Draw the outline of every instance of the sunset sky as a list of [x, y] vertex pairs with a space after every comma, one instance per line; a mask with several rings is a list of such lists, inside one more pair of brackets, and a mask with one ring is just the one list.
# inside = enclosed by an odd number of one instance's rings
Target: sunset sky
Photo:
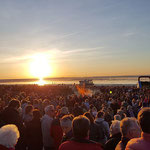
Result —
[[17, 78], [35, 78], [37, 73], [40, 78], [41, 72], [44, 72], [44, 77], [66, 77], [89, 76], [134, 75], [150, 75], [150, 0], [1, 0], [0, 3], [0, 79]]

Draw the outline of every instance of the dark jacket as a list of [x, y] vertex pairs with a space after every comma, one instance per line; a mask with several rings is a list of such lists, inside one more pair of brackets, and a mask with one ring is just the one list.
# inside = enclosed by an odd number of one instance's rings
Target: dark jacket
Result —
[[106, 142], [105, 146], [105, 150], [115, 150], [115, 149], [117, 145], [121, 139], [121, 133], [118, 133], [114, 135]]
[[125, 150], [127, 144], [130, 139], [126, 138], [127, 137], [122, 137], [121, 140], [117, 145], [115, 149], [116, 150]]
[[6, 107], [2, 113], [1, 114], [1, 118], [5, 123], [6, 124], [15, 124], [17, 126], [20, 133], [21, 134], [24, 129], [23, 123], [18, 111], [11, 107]]
[[41, 150], [43, 149], [42, 134], [41, 123], [40, 119], [33, 119], [33, 120], [27, 123], [26, 124], [26, 142], [28, 149], [29, 150]]
[[103, 144], [105, 144], [107, 140], [108, 138], [109, 140], [109, 124], [105, 121], [103, 121], [105, 120], [101, 118], [97, 118], [96, 120], [95, 118], [95, 122], [98, 126], [99, 132], [99, 142]]
[[15, 149], [18, 150], [25, 150], [25, 146], [24, 139], [25, 127], [24, 129], [23, 123], [18, 111], [11, 107], [6, 107], [2, 113], [1, 114], [1, 118], [4, 122], [6, 124], [15, 124], [17, 126], [20, 133], [20, 137], [18, 141]]
[[61, 144], [59, 148], [59, 150], [103, 150], [102, 146], [100, 145], [102, 144], [96, 143], [95, 142], [85, 139], [79, 139], [81, 140], [73, 138], [69, 141], [67, 141]]
[[114, 112], [114, 116], [117, 112], [117, 108], [118, 110], [120, 108], [118, 103], [114, 102], [116, 103], [111, 103], [110, 106]]
[[81, 107], [75, 107], [73, 110], [73, 114], [75, 117], [81, 115], [83, 115], [83, 111]]
[[99, 142], [99, 128], [97, 124], [95, 123], [91, 123], [90, 126], [89, 139], [96, 142]]
[[62, 141], [62, 143], [69, 140], [73, 137], [73, 133], [71, 129], [67, 134], [63, 136]]

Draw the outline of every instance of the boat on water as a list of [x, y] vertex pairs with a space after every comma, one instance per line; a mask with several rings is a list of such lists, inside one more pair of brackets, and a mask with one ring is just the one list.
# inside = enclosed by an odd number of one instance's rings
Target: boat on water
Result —
[[87, 86], [93, 86], [94, 84], [92, 80], [86, 79], [85, 80], [81, 80], [79, 81], [79, 85], [84, 86], [82, 85]]
[[138, 78], [138, 82], [137, 87], [140, 88], [150, 88], [150, 76], [139, 76]]

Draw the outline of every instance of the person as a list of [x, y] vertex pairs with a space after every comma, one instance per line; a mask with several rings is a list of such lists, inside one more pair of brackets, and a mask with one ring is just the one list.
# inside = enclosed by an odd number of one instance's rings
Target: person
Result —
[[123, 110], [122, 109], [118, 109], [117, 112], [118, 116], [119, 114], [121, 118], [121, 120], [127, 117]]
[[112, 123], [110, 127], [110, 139], [106, 142], [105, 146], [105, 150], [115, 150], [116, 145], [118, 144], [121, 139], [120, 126], [120, 121], [116, 120], [115, 120], [113, 121], [112, 122]]
[[62, 143], [66, 141], [71, 139], [73, 137], [72, 128], [72, 121], [73, 117], [72, 119], [71, 115], [66, 115], [62, 117], [60, 121], [60, 124], [63, 131], [63, 134]]
[[63, 136], [63, 131], [60, 124], [60, 118], [61, 118], [65, 115], [69, 114], [68, 107], [62, 107], [59, 111], [58, 115], [57, 115], [56, 119], [53, 120], [51, 125], [50, 134], [53, 139], [55, 147], [56, 150], [58, 149], [61, 143]]
[[31, 105], [27, 105], [25, 108], [25, 114], [23, 116], [23, 120], [25, 124], [29, 122], [33, 119], [33, 106]]
[[110, 106], [112, 109], [114, 113], [114, 116], [117, 112], [117, 108], [118, 110], [120, 108], [118, 103], [113, 99], [112, 100], [112, 104], [111, 102]]
[[91, 113], [94, 118], [96, 118], [97, 113], [97, 109], [94, 105], [94, 107], [92, 107]]
[[99, 142], [99, 127], [94, 121], [94, 119], [90, 112], [86, 112], [85, 114], [84, 112], [84, 116], [86, 116], [90, 121], [90, 126], [89, 135], [89, 139], [96, 142]]
[[20, 135], [18, 130], [17, 126], [13, 124], [8, 124], [10, 125], [4, 125], [4, 126], [0, 128], [0, 150], [15, 150], [15, 146], [17, 142]]
[[140, 137], [140, 132], [141, 134], [140, 127], [138, 124], [137, 120], [135, 118], [131, 118], [127, 117], [122, 120], [121, 121], [120, 126], [121, 136], [122, 134], [121, 140], [117, 145], [115, 149], [116, 150], [125, 150], [125, 148], [127, 144], [130, 139]]
[[90, 126], [90, 122], [88, 118], [82, 115], [79, 116], [74, 118], [72, 123], [73, 137], [71, 140], [65, 142], [60, 145], [59, 150], [84, 150], [82, 149], [87, 150], [103, 150], [100, 144], [98, 143], [94, 143], [96, 142], [91, 141], [88, 139]]
[[28, 149], [29, 150], [41, 150], [43, 149], [42, 134], [41, 124], [40, 117], [40, 111], [38, 109], [34, 109], [36, 110], [33, 110], [33, 118], [30, 122], [26, 123], [26, 141]]
[[50, 105], [50, 101], [48, 99], [44, 99], [42, 102], [42, 114], [44, 114], [44, 111], [47, 105], [48, 107]]
[[73, 110], [73, 114], [75, 117], [83, 114], [83, 110], [82, 109], [79, 105], [79, 103], [75, 103], [74, 106]]
[[22, 110], [21, 112], [22, 118], [25, 114], [25, 109], [29, 102], [26, 100], [22, 100], [21, 103], [21, 108]]
[[121, 120], [121, 116], [119, 114], [115, 114], [117, 115], [114, 115], [114, 120], [122, 121]]
[[24, 138], [25, 130], [25, 128], [23, 124], [22, 120], [19, 114], [18, 110], [20, 106], [20, 101], [16, 99], [14, 99], [10, 101], [8, 105], [3, 111], [1, 114], [1, 118], [4, 122], [6, 124], [12, 124], [16, 125], [20, 133], [20, 137], [17, 143], [15, 148], [17, 149], [15, 150], [25, 150], [25, 140], [24, 142], [25, 138], [24, 140], [25, 136]]
[[128, 105], [127, 108], [127, 116], [130, 117], [135, 117], [132, 106], [130, 105]]
[[43, 141], [44, 150], [53, 150], [54, 148], [54, 144], [53, 139], [50, 134], [50, 130], [51, 126], [55, 113], [54, 107], [53, 105], [49, 105], [45, 107], [44, 112], [45, 110], [45, 115], [42, 117], [41, 122], [42, 131]]
[[109, 134], [109, 125], [104, 119], [104, 112], [103, 111], [99, 111], [97, 114], [95, 121], [95, 122], [98, 126], [100, 135], [99, 136], [99, 141], [101, 144], [105, 144], [107, 140], [108, 140], [110, 135]]
[[89, 101], [87, 98], [84, 103], [84, 104], [86, 107], [88, 111], [90, 108]]
[[138, 121], [140, 125], [142, 131], [141, 136], [140, 138], [135, 138], [129, 141], [126, 147], [126, 150], [146, 150], [150, 149], [150, 108], [146, 107], [148, 108], [144, 107], [146, 108], [141, 109], [139, 113], [138, 114]]

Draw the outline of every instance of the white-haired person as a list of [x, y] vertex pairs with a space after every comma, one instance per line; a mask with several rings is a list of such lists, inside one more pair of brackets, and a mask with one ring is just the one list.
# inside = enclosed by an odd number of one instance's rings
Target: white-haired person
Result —
[[116, 145], [118, 144], [121, 139], [120, 126], [120, 121], [118, 120], [113, 120], [111, 125], [110, 128], [110, 139], [106, 142], [105, 146], [105, 150], [115, 150]]
[[6, 125], [0, 128], [0, 150], [15, 150], [15, 146], [17, 143], [18, 139], [20, 136], [17, 126], [12, 124], [7, 124], [9, 125]]
[[138, 114], [138, 121], [140, 125], [142, 131], [141, 136], [140, 138], [135, 138], [129, 141], [126, 147], [126, 150], [149, 150], [150, 148], [150, 108], [148, 107], [141, 109], [139, 113]]
[[140, 127], [136, 118], [131, 118], [127, 117], [123, 119], [122, 121], [121, 119], [120, 126], [121, 136], [122, 134], [121, 140], [117, 145], [115, 149], [116, 150], [125, 150], [127, 144], [130, 139], [131, 141], [131, 139], [140, 137], [141, 131]]
[[54, 148], [53, 138], [52, 138], [50, 134], [50, 130], [53, 119], [55, 115], [55, 110], [53, 105], [49, 105], [45, 107], [44, 112], [45, 110], [45, 115], [42, 117], [41, 122], [42, 132], [43, 140], [44, 150], [53, 150]]
[[72, 124], [73, 116], [71, 115], [67, 115], [63, 116], [60, 120], [60, 124], [63, 131], [63, 134], [62, 143], [66, 141], [71, 139], [73, 136], [72, 128]]

